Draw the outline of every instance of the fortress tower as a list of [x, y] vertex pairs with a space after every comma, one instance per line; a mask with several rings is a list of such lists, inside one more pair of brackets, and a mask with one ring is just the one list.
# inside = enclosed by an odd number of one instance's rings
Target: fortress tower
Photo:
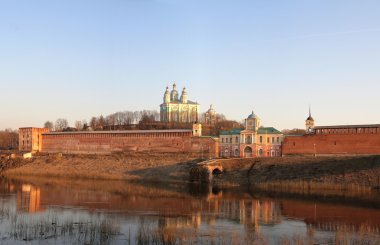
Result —
[[309, 106], [309, 115], [305, 122], [306, 130], [306, 134], [310, 134], [314, 133], [315, 123], [315, 122], [312, 116], [311, 115], [311, 111]]

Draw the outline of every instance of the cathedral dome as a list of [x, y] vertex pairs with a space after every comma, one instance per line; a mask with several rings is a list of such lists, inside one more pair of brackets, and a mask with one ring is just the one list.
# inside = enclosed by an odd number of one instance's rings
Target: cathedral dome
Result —
[[211, 113], [215, 112], [215, 108], [214, 110], [213, 105], [210, 105], [210, 107], [207, 112]]
[[169, 103], [170, 101], [170, 96], [169, 87], [166, 87], [166, 90], [164, 94], [164, 100], [163, 98], [164, 102], [165, 103]]
[[252, 112], [248, 117], [249, 119], [254, 118], [259, 118], [253, 111]]
[[186, 104], [188, 101], [188, 94], [186, 90], [186, 87], [184, 87], [180, 98], [181, 102]]
[[176, 89], [176, 83], [174, 82], [173, 86], [173, 90], [171, 92], [171, 101], [178, 101], [178, 91]]

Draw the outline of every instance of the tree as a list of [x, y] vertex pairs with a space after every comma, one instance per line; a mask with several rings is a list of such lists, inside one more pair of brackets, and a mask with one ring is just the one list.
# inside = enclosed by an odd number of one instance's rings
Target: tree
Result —
[[83, 127], [84, 125], [82, 121], [75, 121], [75, 127], [77, 131], [79, 131], [83, 130]]
[[61, 132], [69, 126], [67, 119], [59, 118], [61, 119], [57, 119], [55, 125], [55, 131], [60, 132]]
[[18, 148], [18, 131], [14, 131], [11, 129], [7, 129], [3, 131], [0, 131], [0, 149], [5, 150], [13, 150]]
[[92, 117], [90, 121], [90, 127], [93, 129], [91, 130], [96, 130], [98, 126], [98, 121], [96, 117]]
[[48, 131], [53, 131], [54, 127], [54, 126], [53, 122], [49, 121], [46, 121], [44, 124], [44, 128], [48, 128], [50, 130]]
[[290, 129], [286, 129], [282, 130], [282, 133], [285, 135], [302, 135], [306, 133], [306, 130], [305, 129], [301, 129], [296, 128], [289, 130]]

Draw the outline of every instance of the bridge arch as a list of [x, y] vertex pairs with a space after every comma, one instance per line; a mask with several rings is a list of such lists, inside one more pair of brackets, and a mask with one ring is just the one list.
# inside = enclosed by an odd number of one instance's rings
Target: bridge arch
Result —
[[222, 174], [222, 170], [218, 168], [214, 168], [212, 171], [212, 175], [214, 176], [218, 176], [218, 175]]

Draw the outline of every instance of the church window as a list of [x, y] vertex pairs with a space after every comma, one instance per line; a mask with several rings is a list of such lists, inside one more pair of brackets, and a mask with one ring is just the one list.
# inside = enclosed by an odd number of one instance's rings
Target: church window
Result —
[[252, 144], [252, 140], [251, 136], [247, 136], [246, 139], [246, 144]]

